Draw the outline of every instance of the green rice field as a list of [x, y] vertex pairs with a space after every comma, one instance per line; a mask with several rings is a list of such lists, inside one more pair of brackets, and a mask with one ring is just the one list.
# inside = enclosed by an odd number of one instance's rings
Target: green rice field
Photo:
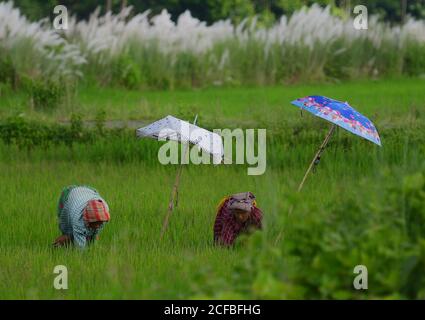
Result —
[[[93, 121], [101, 110], [105, 115], [105, 131], [112, 131], [111, 122], [125, 127], [131, 121], [146, 123], [170, 114], [189, 121], [198, 113], [198, 125], [211, 129], [218, 128], [267, 129], [267, 171], [261, 176], [247, 176], [248, 165], [186, 165], [183, 170], [178, 205], [172, 216], [165, 238], [160, 241], [160, 232], [178, 166], [163, 166], [157, 161], [158, 141], [136, 140], [133, 127], [121, 129], [119, 134], [108, 134], [86, 141], [77, 140], [71, 147], [60, 143], [26, 148], [0, 138], [0, 299], [301, 299], [425, 299], [425, 134], [425, 80], [416, 77], [386, 80], [262, 87], [238, 87], [167, 91], [140, 91], [86, 86], [79, 88], [72, 100], [51, 111], [32, 110], [25, 94], [6, 89], [0, 92], [0, 124], [4, 124], [17, 114], [30, 123], [67, 126], [72, 114], [79, 113], [83, 121]], [[56, 206], [62, 188], [71, 184], [86, 184], [95, 187], [110, 205], [111, 219], [94, 245], [86, 250], [52, 248], [51, 243], [59, 235]], [[382, 148], [339, 128], [329, 144], [315, 173], [310, 175], [301, 193], [295, 191], [310, 161], [326, 134], [329, 124], [292, 106], [290, 100], [312, 94], [319, 94], [346, 101], [373, 121], [381, 136]], [[214, 247], [212, 231], [216, 206], [224, 196], [243, 191], [253, 191], [264, 214], [264, 230], [249, 237], [242, 237], [233, 249]], [[68, 290], [56, 290], [53, 285], [55, 265], [65, 265], [68, 269]], [[368, 290], [353, 289], [355, 265], [365, 265], [368, 269]]]

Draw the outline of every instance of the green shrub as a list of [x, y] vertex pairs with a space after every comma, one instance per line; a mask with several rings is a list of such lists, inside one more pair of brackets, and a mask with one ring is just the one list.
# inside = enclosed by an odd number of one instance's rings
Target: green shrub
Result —
[[9, 56], [5, 55], [6, 56], [0, 56], [0, 83], [11, 84], [9, 85], [15, 86], [15, 81], [16, 73], [12, 61]]
[[404, 66], [403, 70], [406, 74], [414, 76], [425, 74], [425, 44], [416, 43], [412, 41], [407, 47], [406, 45], [406, 50], [404, 58]]
[[64, 85], [59, 81], [46, 80], [36, 79], [31, 79], [25, 78], [25, 88], [31, 98], [34, 109], [39, 110], [52, 110], [58, 107], [58, 106], [63, 100], [65, 96], [66, 92]]
[[54, 137], [57, 129], [55, 126], [49, 126], [36, 122], [28, 121], [21, 115], [16, 115], [7, 119], [2, 123], [0, 125], [0, 136], [4, 143], [8, 145], [15, 145], [19, 147], [17, 148], [30, 150], [37, 146], [41, 146], [45, 148], [50, 144]]
[[99, 135], [104, 135], [105, 131], [106, 112], [103, 110], [99, 110], [96, 115], [95, 122], [96, 128]]
[[[382, 177], [383, 181], [375, 181], [378, 186], [386, 186], [383, 190], [366, 185], [357, 185], [356, 190], [344, 192], [342, 197], [332, 196], [329, 200], [322, 203], [299, 199], [286, 195], [286, 200], [290, 199], [294, 209], [290, 216], [281, 215], [284, 228], [284, 239], [276, 245], [258, 233], [249, 239], [245, 244], [246, 256], [229, 273], [233, 275], [228, 283], [221, 283], [210, 274], [199, 275], [198, 281], [204, 285], [198, 287], [197, 295], [209, 298], [216, 298], [224, 295], [252, 299], [401, 299], [425, 299], [425, 277], [423, 273], [425, 266], [425, 181], [423, 171], [416, 174], [405, 176], [403, 185], [399, 183], [400, 179], [392, 173]], [[368, 290], [355, 290], [352, 285], [356, 274], [352, 271], [356, 265], [365, 265], [368, 270]]]
[[135, 89], [139, 87], [141, 83], [141, 73], [139, 67], [129, 56], [125, 55], [121, 55], [111, 63], [111, 75], [112, 77], [111, 82], [118, 85], [128, 89]]
[[73, 114], [71, 118], [71, 126], [44, 123], [40, 122], [27, 120], [24, 115], [20, 114], [8, 118], [0, 123], [0, 137], [6, 145], [15, 145], [20, 149], [25, 148], [29, 150], [33, 149], [35, 147], [40, 146], [46, 149], [53, 145], [57, 145], [61, 144], [69, 146], [76, 142], [88, 142], [92, 140], [92, 135], [96, 135], [96, 132], [88, 132], [84, 129], [81, 115]]
[[412, 241], [414, 241], [420, 238], [425, 239], [425, 179], [423, 173], [417, 173], [417, 174], [410, 176], [405, 177], [403, 183], [403, 189], [404, 199], [403, 208], [405, 212], [406, 227], [408, 234]]
[[344, 80], [349, 78], [350, 76], [349, 68], [345, 67], [348, 65], [347, 61], [350, 57], [344, 52], [339, 52], [341, 53], [337, 53], [329, 56], [326, 60], [326, 62], [324, 66], [324, 72], [326, 76], [333, 79]]

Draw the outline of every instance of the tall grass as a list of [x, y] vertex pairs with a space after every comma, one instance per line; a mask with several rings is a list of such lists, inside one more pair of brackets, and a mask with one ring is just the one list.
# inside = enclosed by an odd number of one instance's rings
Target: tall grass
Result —
[[63, 37], [52, 29], [48, 21], [44, 20], [37, 22], [31, 22], [21, 15], [19, 9], [13, 7], [13, 2], [0, 2], [0, 62], [4, 63], [9, 62], [13, 68], [17, 76], [24, 75], [36, 78], [39, 77], [45, 77], [55, 81], [65, 77], [82, 76], [78, 66], [86, 62], [76, 46], [67, 42]]
[[[267, 170], [263, 176], [246, 175], [247, 165], [186, 165], [183, 172], [179, 192], [179, 203], [163, 242], [158, 239], [177, 167], [160, 165], [157, 160], [158, 142], [153, 140], [136, 140], [133, 130], [116, 130], [100, 127], [102, 116], [98, 115], [99, 126], [82, 128], [81, 118], [74, 116], [70, 125], [31, 120], [23, 116], [4, 119], [0, 122], [0, 298], [98, 299], [143, 298], [296, 298], [317, 299], [424, 298], [425, 234], [425, 131], [423, 94], [420, 90], [423, 81], [413, 79], [404, 81], [361, 82], [352, 84], [244, 89], [221, 88], [195, 91], [151, 92], [145, 98], [158, 104], [155, 117], [196, 105], [202, 110], [199, 124], [210, 129], [227, 127], [267, 128]], [[54, 250], [49, 246], [59, 232], [55, 212], [60, 191], [67, 184], [87, 184], [96, 187], [110, 205], [112, 218], [96, 244], [84, 252], [76, 250]], [[284, 103], [293, 97], [316, 92], [347, 99], [374, 121], [383, 142], [382, 148], [342, 130], [337, 131], [323, 155], [320, 164], [308, 179], [301, 193], [295, 192], [309, 162], [328, 129], [327, 123], [305, 113], [300, 117], [299, 110]], [[249, 238], [240, 238], [235, 248], [229, 250], [212, 246], [212, 230], [216, 203], [226, 194], [252, 190], [264, 212], [264, 231]], [[112, 94], [116, 91], [109, 88], [102, 91], [87, 91], [87, 101], [103, 104], [103, 100], [117, 99], [117, 103], [109, 108], [122, 112], [132, 99]], [[68, 266], [69, 290], [59, 291], [53, 288], [53, 268], [59, 264]], [[353, 289], [354, 265], [367, 265], [369, 277], [369, 290], [359, 291]], [[217, 104], [227, 112], [223, 115], [216, 111]], [[139, 92], [132, 92], [138, 104], [140, 98]]]
[[129, 6], [117, 14], [108, 13], [102, 16], [97, 9], [87, 21], [77, 21], [72, 17], [68, 30], [63, 33], [56, 32], [46, 22], [30, 23], [13, 6], [12, 2], [1, 2], [0, 7], [0, 46], [3, 56], [13, 56], [12, 64], [18, 73], [32, 74], [36, 73], [84, 76], [89, 81], [94, 80], [102, 84], [122, 85], [131, 88], [147, 87], [164, 88], [221, 85], [254, 84], [273, 84], [291, 81], [318, 79], [339, 79], [406, 74], [417, 75], [425, 72], [423, 61], [425, 42], [425, 22], [411, 19], [403, 26], [390, 26], [379, 21], [375, 15], [370, 17], [368, 30], [354, 30], [352, 19], [344, 19], [332, 15], [329, 7], [324, 8], [314, 5], [309, 8], [304, 7], [289, 17], [284, 16], [274, 25], [267, 27], [256, 25], [256, 18], [248, 18], [235, 26], [228, 20], [218, 21], [210, 25], [195, 18], [187, 11], [177, 18], [177, 22], [172, 21], [169, 13], [164, 10], [159, 15], [151, 16], [149, 12], [133, 15]]
[[[316, 172], [311, 175], [302, 193], [298, 195], [295, 190], [321, 137], [321, 128], [306, 126], [303, 133], [295, 134], [291, 128], [285, 128], [268, 142], [268, 168], [263, 176], [247, 176], [245, 166], [186, 166], [182, 178], [177, 209], [172, 216], [169, 229], [164, 241], [159, 241], [159, 234], [177, 167], [158, 165], [155, 145], [128, 137], [101, 139], [94, 143], [76, 143], [72, 149], [59, 145], [45, 150], [39, 146], [29, 151], [0, 143], [0, 229], [2, 241], [0, 248], [0, 298], [53, 298], [57, 299], [128, 298], [308, 298], [360, 299], [375, 298], [423, 298], [424, 226], [424, 131], [419, 118], [408, 130], [393, 128], [380, 132], [385, 139], [383, 148], [375, 147], [368, 142], [338, 133], [326, 151]], [[85, 252], [74, 250], [54, 250], [48, 247], [58, 233], [55, 211], [58, 195], [63, 186], [76, 183], [94, 185], [107, 200], [111, 209], [112, 219], [103, 232], [99, 241]], [[245, 190], [253, 191], [265, 215], [263, 231], [249, 239], [241, 238], [236, 247], [230, 250], [214, 247], [211, 242], [215, 207], [221, 196]], [[369, 291], [355, 291], [352, 286], [354, 265], [365, 264], [369, 272]], [[63, 292], [53, 289], [53, 267], [59, 264], [66, 265], [69, 271], [69, 289]], [[288, 215], [292, 204], [295, 210]], [[277, 241], [280, 231], [283, 237]]]

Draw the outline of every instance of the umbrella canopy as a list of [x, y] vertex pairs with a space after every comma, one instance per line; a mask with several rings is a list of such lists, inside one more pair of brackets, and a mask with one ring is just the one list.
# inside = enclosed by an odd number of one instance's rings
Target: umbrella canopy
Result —
[[309, 96], [297, 99], [291, 102], [292, 104], [313, 114], [329, 121], [347, 130], [348, 131], [366, 139], [380, 146], [381, 146], [381, 140], [375, 127], [371, 121], [357, 111], [346, 102], [343, 102], [322, 96]]
[[223, 143], [221, 137], [217, 134], [170, 115], [142, 128], [136, 130], [137, 137], [147, 137], [160, 140], [172, 140], [180, 142], [194, 144], [204, 151], [212, 155], [214, 163], [220, 163], [223, 157]]

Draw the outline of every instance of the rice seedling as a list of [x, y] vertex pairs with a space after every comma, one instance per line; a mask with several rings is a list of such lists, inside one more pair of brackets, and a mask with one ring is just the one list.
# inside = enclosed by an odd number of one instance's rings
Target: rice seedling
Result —
[[[251, 99], [251, 112], [259, 115], [269, 108], [273, 117], [255, 117], [246, 126], [267, 127], [267, 170], [263, 176], [248, 176], [244, 165], [199, 166], [190, 165], [184, 170], [179, 203], [163, 241], [158, 240], [176, 167], [160, 165], [157, 158], [158, 142], [148, 140], [136, 140], [133, 130], [104, 128], [104, 114], [98, 114], [97, 126], [84, 128], [81, 118], [74, 116], [72, 125], [62, 125], [36, 120], [3, 118], [0, 127], [0, 234], [0, 298], [96, 299], [147, 298], [332, 298], [336, 299], [399, 298], [423, 298], [424, 233], [423, 228], [424, 148], [425, 144], [422, 94], [415, 86], [421, 86], [421, 80], [389, 80], [375, 83], [365, 82], [326, 86], [294, 86], [289, 93], [279, 88], [235, 89], [212, 89], [199, 92], [150, 92], [147, 97], [162, 107], [171, 101], [185, 105], [199, 104], [205, 115], [203, 126], [213, 129], [228, 124], [211, 106], [211, 96], [222, 95], [230, 120], [246, 113], [247, 102], [239, 97]], [[311, 157], [326, 131], [326, 125], [281, 104], [291, 97], [310, 90], [333, 93], [334, 97], [347, 96], [359, 110], [372, 115], [383, 142], [382, 149], [342, 131], [337, 132], [320, 164], [301, 194], [294, 192]], [[82, 252], [75, 250], [53, 250], [50, 245], [58, 232], [55, 211], [60, 191], [66, 185], [77, 183], [94, 185], [110, 204], [112, 219], [95, 245]], [[212, 230], [216, 205], [222, 196], [246, 190], [254, 192], [265, 215], [263, 232], [241, 239], [233, 250], [213, 247]], [[354, 290], [352, 286], [354, 265], [365, 264], [369, 270], [369, 288], [367, 292]], [[68, 266], [70, 289], [60, 291], [53, 288], [53, 268], [59, 264]], [[32, 134], [38, 134], [48, 142], [26, 147]], [[99, 92], [88, 90], [86, 99], [97, 100]], [[252, 95], [262, 95], [268, 99], [252, 99]], [[84, 132], [83, 136], [72, 135], [75, 130]], [[66, 144], [66, 137], [74, 139], [72, 145]], [[233, 125], [245, 127], [243, 121]], [[287, 215], [292, 204], [295, 210]], [[276, 240], [282, 230], [283, 237]]]

